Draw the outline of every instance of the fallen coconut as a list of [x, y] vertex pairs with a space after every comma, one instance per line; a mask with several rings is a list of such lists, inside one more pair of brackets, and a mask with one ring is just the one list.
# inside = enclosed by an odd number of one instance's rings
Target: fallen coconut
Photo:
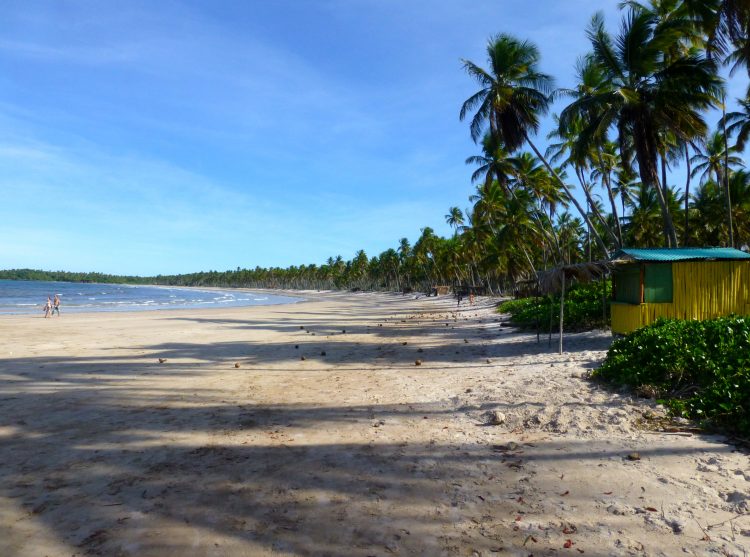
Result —
[[500, 425], [504, 423], [506, 419], [505, 415], [501, 412], [496, 410], [488, 413], [487, 416], [487, 423], [490, 425]]

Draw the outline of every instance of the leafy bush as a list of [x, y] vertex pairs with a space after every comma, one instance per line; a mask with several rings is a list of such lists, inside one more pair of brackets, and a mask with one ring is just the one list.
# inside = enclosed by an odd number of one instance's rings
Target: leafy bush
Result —
[[[607, 316], [605, 320], [602, 304], [602, 286], [600, 282], [592, 282], [585, 284], [576, 284], [566, 293], [564, 305], [564, 325], [566, 330], [586, 330], [605, 327], [609, 324], [609, 306], [607, 302]], [[526, 328], [538, 328], [549, 333], [550, 325], [550, 311], [552, 315], [552, 330], [556, 331], [559, 327], [559, 318], [560, 296], [551, 297], [533, 297], [507, 301], [499, 306], [499, 312], [510, 314], [513, 324]], [[611, 282], [607, 280], [607, 300], [611, 292]]]
[[730, 316], [724, 318], [702, 321], [659, 320], [613, 343], [603, 364], [593, 375], [607, 382], [630, 387], [668, 398], [665, 402], [675, 414], [699, 420], [743, 434], [750, 434], [750, 318]]

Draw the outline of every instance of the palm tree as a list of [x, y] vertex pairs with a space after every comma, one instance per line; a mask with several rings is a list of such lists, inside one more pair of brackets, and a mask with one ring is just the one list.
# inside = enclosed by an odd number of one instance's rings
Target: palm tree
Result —
[[623, 164], [630, 160], [628, 137], [632, 142], [642, 183], [654, 190], [662, 214], [664, 235], [667, 245], [678, 246], [677, 236], [657, 169], [658, 156], [663, 152], [660, 138], [669, 132], [684, 141], [703, 136], [707, 128], [701, 112], [717, 104], [722, 92], [722, 80], [717, 76], [715, 63], [692, 50], [686, 55], [677, 55], [674, 46], [684, 38], [684, 25], [660, 25], [658, 15], [632, 5], [623, 21], [619, 36], [614, 40], [605, 29], [602, 13], [595, 14], [587, 33], [593, 48], [591, 59], [603, 71], [603, 79], [598, 87], [577, 96], [560, 115], [561, 126], [566, 126], [578, 118], [586, 122], [584, 137], [598, 138], [613, 128], [617, 130]]
[[744, 99], [736, 99], [742, 110], [728, 113], [720, 122], [720, 125], [725, 126], [727, 133], [731, 136], [737, 133], [737, 140], [735, 148], [739, 153], [743, 151], [750, 135], [750, 89]]
[[[739, 157], [728, 154], [733, 150], [728, 147], [728, 140], [726, 134], [715, 130], [706, 143], [705, 152], [699, 152], [691, 158], [691, 163], [696, 164], [693, 171], [693, 176], [701, 174], [701, 180], [704, 184], [713, 172], [716, 178], [716, 183], [722, 185], [724, 191], [725, 213], [729, 234], [729, 246], [734, 248], [734, 232], [731, 194], [728, 180], [731, 166], [745, 166]], [[726, 123], [726, 118], [722, 118], [723, 122]]]
[[[591, 224], [588, 215], [563, 181], [531, 140], [528, 134], [537, 132], [539, 127], [539, 117], [548, 111], [553, 84], [552, 78], [538, 70], [540, 56], [537, 47], [531, 42], [519, 40], [507, 34], [500, 34], [490, 39], [487, 48], [489, 71], [468, 60], [462, 60], [465, 71], [479, 83], [482, 88], [463, 103], [459, 117], [463, 121], [470, 112], [475, 111], [470, 126], [472, 139], [477, 142], [488, 124], [491, 136], [497, 137], [511, 154], [527, 143], [560, 185], [566, 195], [589, 225]], [[608, 248], [597, 234], [597, 240], [606, 254]]]
[[449, 208], [449, 212], [445, 215], [446, 223], [454, 229], [454, 237], [456, 237], [458, 233], [458, 228], [463, 225], [464, 221], [464, 217], [462, 212], [460, 208], [454, 206]]
[[509, 177], [512, 172], [512, 166], [509, 161], [509, 154], [502, 146], [496, 137], [487, 132], [482, 139], [482, 155], [468, 157], [464, 163], [478, 166], [471, 176], [471, 182], [476, 182], [483, 179], [485, 183], [489, 183], [495, 178], [502, 187], [506, 187]]
[[708, 180], [700, 185], [692, 198], [691, 212], [693, 221], [698, 223], [694, 237], [695, 242], [699, 245], [720, 245], [726, 242], [725, 212], [721, 187], [713, 180]]
[[[723, 134], [719, 131], [714, 131], [709, 137], [705, 144], [703, 149], [698, 151], [690, 160], [692, 168], [691, 175], [694, 178], [700, 175], [700, 182], [703, 184], [714, 177], [717, 184], [723, 184], [724, 171], [726, 162], [725, 157], [725, 139]], [[744, 166], [742, 159], [735, 155], [729, 155], [728, 159], [729, 167], [733, 167]], [[735, 152], [730, 147], [729, 153]]]
[[[563, 168], [569, 166], [573, 168], [580, 185], [585, 194], [588, 207], [594, 205], [590, 185], [585, 177], [594, 161], [602, 162], [602, 157], [599, 151], [601, 147], [590, 144], [583, 144], [580, 140], [580, 133], [584, 125], [581, 121], [571, 122], [564, 130], [559, 124], [559, 117], [555, 116], [555, 120], [558, 124], [557, 128], [548, 134], [548, 139], [556, 138], [560, 142], [549, 145], [546, 154], [552, 163], [561, 162]], [[621, 247], [621, 239], [607, 224], [603, 216], [598, 211], [593, 213], [598, 220], [604, 230], [616, 247]]]
[[558, 205], [564, 203], [558, 188], [545, 168], [541, 166], [538, 159], [530, 153], [524, 152], [508, 159], [513, 177], [509, 191], [512, 197], [516, 197], [520, 191], [524, 191], [537, 200], [538, 207], [530, 206], [529, 213], [531, 218], [537, 223], [539, 230], [549, 245], [549, 252], [561, 257], [562, 253], [560, 249], [556, 231], [552, 221], [552, 217]]
[[557, 227], [559, 232], [561, 244], [565, 257], [565, 263], [570, 264], [575, 261], [581, 259], [582, 255], [581, 247], [583, 235], [583, 228], [582, 223], [579, 219], [570, 217], [572, 216], [565, 210], [558, 218]]
[[[623, 220], [626, 220], [625, 232], [628, 244], [646, 247], [658, 247], [658, 232], [662, 225], [661, 212], [656, 193], [653, 188], [647, 188], [641, 183], [634, 198], [631, 202], [631, 214]], [[679, 200], [670, 188], [666, 193], [666, 199], [673, 213], [679, 213]]]
[[614, 226], [616, 234], [617, 246], [622, 248], [622, 231], [615, 198], [615, 188], [612, 181], [613, 174], [620, 165], [620, 158], [617, 152], [617, 147], [615, 143], [610, 141], [606, 141], [598, 147], [593, 158], [591, 175], [592, 179], [599, 179], [603, 185], [609, 199]]
[[739, 170], [731, 173], [728, 182], [732, 200], [733, 220], [736, 230], [736, 235], [735, 240], [737, 245], [747, 244], [750, 240], [750, 172], [743, 170]]
[[706, 49], [710, 56], [717, 57], [725, 62], [733, 64], [732, 72], [736, 71], [739, 67], [744, 66], [750, 75], [750, 44], [748, 40], [750, 28], [750, 4], [744, 0], [683, 0], [682, 8], [694, 21], [706, 37]]

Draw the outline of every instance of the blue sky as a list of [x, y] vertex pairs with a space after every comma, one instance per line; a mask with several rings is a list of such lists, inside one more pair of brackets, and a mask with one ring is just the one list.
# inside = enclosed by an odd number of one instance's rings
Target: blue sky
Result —
[[[407, 237], [413, 241], [425, 225], [449, 235], [444, 216], [451, 204], [466, 207], [473, 188], [465, 158], [479, 151], [469, 138], [468, 125], [457, 120], [461, 103], [478, 88], [461, 70], [460, 57], [484, 64], [487, 37], [503, 31], [536, 41], [543, 55], [542, 69], [556, 77], [559, 86], [571, 85], [573, 63], [588, 48], [583, 30], [594, 11], [603, 9], [612, 28], [618, 23], [617, 0], [536, 1], [308, 0], [160, 2], [32, 1], [4, 2], [0, 30], [0, 268], [26, 267], [131, 274], [150, 274], [324, 262], [329, 255], [350, 258], [358, 248], [373, 256]], [[744, 83], [731, 89], [738, 96]]]

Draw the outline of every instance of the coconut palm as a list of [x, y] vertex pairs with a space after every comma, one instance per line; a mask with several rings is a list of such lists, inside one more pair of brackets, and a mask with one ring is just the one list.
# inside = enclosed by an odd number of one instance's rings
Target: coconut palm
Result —
[[705, 35], [707, 52], [712, 56], [732, 64], [732, 73], [741, 67], [745, 67], [750, 75], [750, 44], [748, 40], [750, 25], [750, 4], [745, 0], [683, 0], [684, 10], [691, 15], [698, 26]]
[[700, 185], [692, 197], [691, 214], [691, 220], [699, 225], [695, 227], [694, 241], [698, 245], [717, 245], [726, 244], [727, 234], [724, 198], [720, 185], [713, 180], [708, 180]]
[[463, 225], [464, 221], [464, 217], [462, 212], [460, 208], [454, 206], [449, 208], [449, 212], [445, 216], [446, 223], [454, 229], [454, 237], [457, 236], [459, 227]]
[[[627, 237], [626, 244], [647, 247], [658, 247], [659, 230], [662, 226], [661, 212], [655, 191], [651, 188], [646, 187], [641, 183], [631, 204], [631, 214], [624, 219], [626, 223], [624, 231]], [[680, 209], [678, 198], [670, 188], [666, 193], [666, 199], [673, 214], [678, 214]]]
[[482, 180], [486, 183], [491, 182], [495, 178], [502, 187], [506, 187], [509, 177], [512, 172], [512, 166], [508, 160], [510, 156], [496, 137], [487, 132], [482, 139], [482, 155], [468, 157], [464, 163], [477, 166], [471, 177], [472, 182], [476, 182]]
[[[537, 47], [531, 42], [519, 40], [511, 35], [501, 34], [490, 39], [487, 48], [489, 70], [485, 70], [471, 61], [463, 60], [464, 70], [481, 85], [481, 89], [463, 103], [459, 118], [463, 120], [473, 111], [470, 128], [472, 139], [477, 142], [487, 126], [493, 136], [498, 138], [511, 154], [527, 143], [560, 185], [569, 201], [573, 203], [586, 221], [590, 224], [587, 214], [562, 180], [529, 137], [538, 131], [540, 117], [548, 111], [553, 84], [552, 78], [538, 70], [540, 56]], [[596, 238], [606, 253], [606, 246], [600, 237]]]
[[706, 143], [705, 150], [699, 152], [690, 160], [695, 166], [692, 173], [693, 177], [701, 173], [701, 181], [706, 182], [712, 174], [716, 177], [716, 183], [722, 186], [724, 192], [725, 216], [727, 220], [727, 229], [729, 233], [729, 246], [734, 247], [734, 231], [731, 193], [728, 182], [729, 173], [732, 167], [743, 166], [742, 160], [738, 157], [729, 153], [733, 151], [728, 146], [727, 135], [716, 130]]
[[625, 165], [630, 159], [628, 137], [632, 142], [642, 183], [654, 190], [662, 215], [664, 236], [667, 245], [678, 246], [677, 236], [658, 171], [658, 157], [663, 150], [661, 139], [665, 133], [671, 133], [684, 141], [703, 136], [707, 128], [702, 112], [716, 105], [722, 94], [722, 80], [717, 76], [715, 63], [695, 51], [682, 55], [666, 55], [684, 36], [679, 25], [660, 25], [657, 15], [632, 6], [625, 15], [618, 37], [614, 40], [605, 29], [601, 13], [594, 15], [587, 33], [593, 48], [592, 61], [601, 68], [604, 78], [597, 88], [576, 96], [571, 104], [562, 111], [560, 119], [561, 126], [566, 126], [576, 119], [587, 121], [584, 137], [598, 138], [614, 127], [618, 132], [621, 155]]
[[733, 202], [733, 221], [735, 228], [735, 240], [737, 246], [747, 245], [750, 241], [750, 172], [743, 170], [739, 170], [731, 173], [728, 182]]
[[583, 225], [580, 219], [572, 217], [569, 212], [565, 211], [558, 216], [557, 226], [564, 255], [564, 261], [568, 264], [581, 260], [583, 256], [582, 248], [584, 231], [583, 230]]
[[736, 99], [742, 110], [727, 113], [725, 117], [720, 121], [720, 125], [726, 126], [726, 130], [729, 136], [737, 135], [737, 140], [734, 148], [739, 152], [743, 151], [750, 135], [750, 90], [744, 99]]
[[[557, 143], [550, 144], [546, 153], [552, 163], [560, 162], [563, 168], [572, 167], [585, 195], [588, 207], [593, 206], [592, 190], [591, 185], [586, 178], [594, 162], [602, 163], [601, 146], [580, 141], [580, 133], [584, 124], [580, 121], [571, 122], [565, 129], [559, 126], [559, 117], [555, 116], [558, 127], [548, 134], [548, 139], [558, 139]], [[621, 238], [606, 222], [602, 214], [597, 211], [593, 213], [605, 233], [616, 247], [621, 247]]]
[[[700, 175], [700, 182], [704, 183], [713, 178], [715, 178], [717, 184], [723, 184], [725, 165], [728, 161], [729, 169], [744, 166], [742, 159], [738, 156], [729, 154], [728, 159], [725, 159], [725, 139], [723, 134], [719, 131], [714, 131], [709, 137], [705, 144], [690, 160], [692, 168], [691, 175], [694, 178]], [[735, 152], [731, 147], [729, 153]]]

